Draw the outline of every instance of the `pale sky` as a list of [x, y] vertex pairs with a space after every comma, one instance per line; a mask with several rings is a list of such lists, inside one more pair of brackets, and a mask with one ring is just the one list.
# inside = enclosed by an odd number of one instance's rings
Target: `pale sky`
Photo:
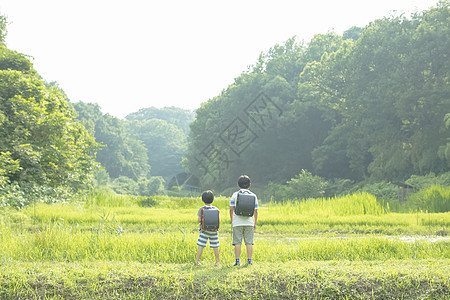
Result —
[[46, 81], [56, 81], [73, 103], [79, 101], [98, 103], [104, 112], [121, 118], [142, 108], [174, 106], [194, 111], [202, 103], [216, 96], [244, 71], [256, 62], [261, 52], [266, 52], [277, 43], [281, 44], [294, 35], [298, 41], [309, 42], [315, 34], [331, 32], [341, 34], [352, 26], [364, 27], [374, 20], [387, 16], [404, 14], [409, 17], [412, 12], [425, 10], [437, 4], [438, 0], [375, 0], [371, 1], [355, 0], [316, 0], [306, 1], [280, 0], [276, 1], [258, 0], [197, 1], [175, 0], [163, 1], [125, 0], [0, 0], [0, 14], [8, 18], [9, 23], [6, 41], [8, 48], [30, 56], [35, 68]]

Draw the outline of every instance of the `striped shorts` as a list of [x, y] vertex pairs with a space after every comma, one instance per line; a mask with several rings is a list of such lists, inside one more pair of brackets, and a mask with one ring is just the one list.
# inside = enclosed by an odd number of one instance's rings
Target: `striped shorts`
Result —
[[216, 231], [205, 231], [201, 230], [200, 233], [197, 243], [198, 246], [202, 247], [206, 247], [208, 239], [209, 239], [210, 247], [213, 248], [218, 248], [220, 245], [219, 241], [218, 232]]

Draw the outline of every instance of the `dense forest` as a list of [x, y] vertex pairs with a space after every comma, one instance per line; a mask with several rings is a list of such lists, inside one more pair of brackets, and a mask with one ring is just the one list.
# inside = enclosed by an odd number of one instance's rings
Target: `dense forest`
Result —
[[103, 168], [95, 173], [95, 183], [102, 186], [111, 186], [117, 193], [136, 194], [146, 196], [163, 193], [168, 182], [176, 175], [184, 172], [182, 165], [182, 159], [185, 152], [187, 135], [189, 131], [189, 125], [194, 119], [194, 112], [173, 107], [159, 109], [151, 107], [143, 109], [129, 115], [123, 120], [101, 112], [101, 108], [96, 104], [79, 102], [73, 104], [77, 114], [77, 118], [91, 134], [100, 145], [96, 158]]
[[123, 120], [103, 113], [97, 104], [71, 101], [57, 83], [48, 83], [37, 72], [27, 56], [10, 49], [6, 46], [7, 18], [0, 16], [0, 204], [22, 206], [38, 198], [45, 201], [63, 200], [91, 188], [108, 187], [117, 192], [147, 196], [181, 190], [184, 181], [201, 189], [212, 189], [219, 193], [235, 187], [237, 176], [247, 173], [258, 188], [272, 196], [293, 198], [336, 194], [357, 184], [383, 182], [401, 183], [414, 181], [414, 176], [442, 177], [445, 185], [450, 183], [450, 91], [449, 79], [450, 19], [449, 4], [447, 0], [437, 3], [436, 7], [410, 16], [393, 16], [373, 21], [364, 28], [352, 27], [340, 35], [332, 32], [317, 35], [307, 44], [292, 38], [261, 53], [254, 63], [218, 95], [204, 103], [194, 112], [172, 107], [160, 109], [149, 107], [129, 115]]
[[282, 184], [306, 171], [329, 180], [337, 178], [358, 182], [367, 180], [401, 182], [413, 175], [440, 174], [449, 171], [450, 161], [450, 64], [449, 57], [450, 41], [448, 1], [438, 2], [437, 7], [409, 17], [399, 16], [376, 20], [364, 28], [352, 27], [341, 36], [334, 33], [318, 34], [306, 46], [292, 38], [282, 45], [275, 45], [266, 53], [262, 53], [254, 65], [241, 75], [219, 95], [199, 108], [189, 136], [186, 167], [199, 178], [204, 187], [213, 187], [220, 190], [234, 185], [238, 174], [246, 173], [258, 183], [264, 185], [271, 183]]

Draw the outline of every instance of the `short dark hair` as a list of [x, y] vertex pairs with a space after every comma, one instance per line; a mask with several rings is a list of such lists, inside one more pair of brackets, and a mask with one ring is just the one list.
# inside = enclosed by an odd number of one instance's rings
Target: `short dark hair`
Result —
[[214, 195], [212, 191], [210, 190], [206, 190], [208, 191], [203, 192], [202, 196], [202, 200], [205, 204], [209, 204], [213, 202], [214, 198]]
[[245, 175], [241, 175], [238, 180], [238, 186], [241, 188], [248, 189], [250, 186], [251, 182], [249, 176]]

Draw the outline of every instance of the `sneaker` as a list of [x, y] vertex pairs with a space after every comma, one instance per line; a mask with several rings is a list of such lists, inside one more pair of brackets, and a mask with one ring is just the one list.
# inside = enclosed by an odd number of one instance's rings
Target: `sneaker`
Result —
[[241, 264], [237, 262], [234, 262], [236, 263], [232, 266], [239, 266]]

